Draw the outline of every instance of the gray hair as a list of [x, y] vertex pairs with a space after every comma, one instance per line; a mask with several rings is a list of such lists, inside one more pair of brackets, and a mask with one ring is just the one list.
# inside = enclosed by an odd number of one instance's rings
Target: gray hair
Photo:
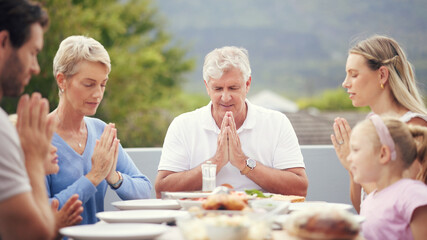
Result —
[[251, 70], [248, 57], [248, 51], [245, 49], [232, 46], [226, 46], [224, 47], [215, 49], [206, 55], [203, 67], [203, 78], [207, 83], [210, 78], [217, 79], [221, 78], [224, 72], [226, 72], [234, 68], [239, 69], [245, 82], [248, 80], [251, 75]]
[[71, 36], [62, 41], [56, 54], [53, 63], [53, 74], [56, 79], [57, 74], [61, 72], [67, 77], [70, 77], [77, 73], [78, 69], [78, 63], [82, 61], [99, 62], [105, 65], [108, 69], [108, 74], [111, 70], [110, 58], [108, 53], [102, 44], [92, 38], [83, 36]]

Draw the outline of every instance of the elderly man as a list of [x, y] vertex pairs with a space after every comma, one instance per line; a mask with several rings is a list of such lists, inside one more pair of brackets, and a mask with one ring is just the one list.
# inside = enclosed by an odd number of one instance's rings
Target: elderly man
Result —
[[202, 190], [202, 176], [201, 165], [209, 160], [217, 165], [217, 174], [216, 181], [217, 185], [228, 183], [238, 190], [249, 189], [257, 189], [273, 193], [305, 196], [307, 191], [308, 183], [303, 159], [296, 135], [291, 124], [285, 115], [279, 112], [266, 109], [252, 104], [246, 99], [251, 83], [251, 71], [247, 51], [241, 48], [233, 47], [224, 47], [210, 52], [205, 58], [203, 69], [203, 76], [206, 88], [211, 101], [208, 105], [192, 112], [182, 114], [173, 120], [167, 132], [164, 143], [155, 185], [157, 197], [164, 191], [183, 191]]
[[[19, 135], [4, 110], [0, 108], [0, 227], [0, 239], [51, 239], [54, 235], [54, 218], [48, 201], [44, 179], [45, 171], [43, 166], [48, 155], [48, 151], [53, 132], [53, 125], [46, 119], [49, 108], [47, 100], [41, 98], [41, 94], [35, 93], [31, 98], [27, 95], [21, 97], [18, 107], [18, 117], [17, 128]], [[0, 0], [0, 101], [5, 96], [15, 97], [20, 95], [30, 80], [31, 76], [40, 72], [37, 57], [43, 46], [43, 33], [48, 24], [48, 15], [39, 5], [23, 0]]]

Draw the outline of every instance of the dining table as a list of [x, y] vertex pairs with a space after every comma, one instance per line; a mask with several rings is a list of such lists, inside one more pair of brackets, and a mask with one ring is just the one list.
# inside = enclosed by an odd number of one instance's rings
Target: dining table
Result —
[[[168, 231], [161, 235], [153, 239], [158, 240], [172, 240], [170, 239], [179, 240], [186, 240], [182, 234], [178, 227], [174, 226], [175, 227], [171, 227]], [[280, 240], [287, 239], [291, 240], [294, 239], [298, 239], [287, 234], [285, 230], [273, 230], [271, 233], [271, 237], [267, 237], [266, 239], [271, 240]]]
[[[160, 233], [153, 237], [149, 237], [141, 235], [143, 239], [166, 240], [174, 239], [175, 240], [187, 240], [179, 224], [178, 220], [183, 217], [183, 214], [189, 214], [188, 209], [182, 207], [180, 203], [180, 199], [167, 199], [147, 199], [120, 201], [111, 203], [117, 208], [115, 211], [98, 212], [97, 217], [101, 220], [92, 227], [103, 227], [103, 229], [109, 229], [117, 223], [132, 225], [130, 224], [163, 225], [164, 229]], [[283, 228], [283, 224], [289, 212], [298, 211], [305, 208], [324, 204], [351, 211], [352, 205], [337, 203], [315, 202], [310, 201], [308, 202], [289, 204], [287, 213], [277, 216], [282, 216], [282, 220], [274, 220], [271, 229], [264, 239], [272, 240], [285, 239], [300, 239], [291, 235]], [[73, 234], [63, 234], [71, 239], [75, 236], [75, 239], [93, 239], [91, 238], [80, 238], [82, 233], [72, 227], [67, 230], [74, 230]], [[95, 239], [102, 239], [102, 235], [95, 235], [101, 234], [100, 230], [95, 230], [99, 232], [87, 234], [89, 235], [99, 237]], [[358, 236], [355, 240], [360, 240], [364, 237]], [[200, 228], [204, 226], [193, 226], [191, 228]], [[136, 238], [119, 238], [116, 239], [138, 239]], [[66, 233], [65, 229], [60, 233]], [[103, 237], [107, 238], [106, 232]], [[361, 217], [356, 214], [355, 217]]]

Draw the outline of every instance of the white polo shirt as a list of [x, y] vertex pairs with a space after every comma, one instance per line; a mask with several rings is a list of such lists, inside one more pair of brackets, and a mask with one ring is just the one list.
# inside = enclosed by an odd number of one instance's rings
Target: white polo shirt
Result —
[[[282, 113], [257, 106], [252, 104], [247, 100], [246, 101], [248, 108], [247, 116], [242, 126], [237, 130], [241, 143], [244, 154], [249, 157], [269, 167], [279, 169], [283, 169], [299, 167], [305, 167], [302, 155], [296, 134], [288, 118]], [[220, 131], [212, 116], [211, 109], [211, 101], [208, 105], [191, 112], [182, 114], [174, 119], [169, 127], [165, 138], [158, 170], [166, 170], [176, 172], [186, 171], [199, 166], [203, 162], [213, 157], [217, 149], [217, 138]], [[261, 187], [245, 176], [240, 174], [240, 170], [234, 167], [231, 163], [227, 163], [218, 174], [216, 178], [216, 182], [217, 186], [226, 183], [231, 184], [236, 190], [253, 189], [257, 189], [262, 190]]]

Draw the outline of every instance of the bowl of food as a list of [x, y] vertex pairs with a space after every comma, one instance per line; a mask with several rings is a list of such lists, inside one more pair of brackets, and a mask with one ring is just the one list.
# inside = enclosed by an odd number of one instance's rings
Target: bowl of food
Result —
[[246, 194], [243, 195], [239, 193], [235, 192], [231, 192], [228, 194], [215, 194], [210, 196], [203, 202], [202, 207], [203, 209], [208, 210], [236, 210], [238, 211], [243, 210], [249, 207], [248, 204], [248, 200]]
[[271, 231], [271, 228], [268, 221], [257, 216], [253, 216], [251, 212], [239, 211], [215, 210], [201, 210], [198, 212], [191, 212], [191, 217], [177, 219], [176, 223], [184, 238], [188, 240], [205, 239], [213, 240], [252, 239], [263, 239], [269, 235]]
[[208, 238], [211, 240], [224, 240], [243, 239], [247, 239], [249, 231], [250, 219], [243, 215], [229, 215], [221, 214], [216, 216], [208, 216], [203, 218], [204, 224]]

